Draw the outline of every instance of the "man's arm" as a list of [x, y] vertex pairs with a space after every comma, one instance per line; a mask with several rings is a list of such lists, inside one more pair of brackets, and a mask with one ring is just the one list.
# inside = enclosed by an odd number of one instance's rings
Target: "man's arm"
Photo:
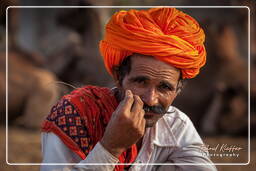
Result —
[[[85, 164], [88, 163], [118, 163], [118, 157], [128, 148], [134, 144], [143, 136], [145, 129], [145, 121], [144, 116], [143, 103], [141, 99], [137, 96], [132, 94], [131, 90], [128, 90], [124, 99], [119, 105], [113, 114], [102, 138], [100, 142], [98, 142], [92, 151], [87, 155], [86, 159], [81, 161], [79, 160], [73, 161], [74, 156], [61, 141], [57, 136], [53, 134], [49, 134], [51, 136], [42, 141], [43, 143], [43, 163], [71, 163], [68, 161], [72, 161], [75, 163]], [[73, 167], [65, 166], [59, 166], [58, 169], [60, 170], [66, 168], [70, 170], [72, 169], [81, 171], [92, 170], [102, 171], [114, 169], [114, 165], [106, 165], [98, 166], [94, 165], [88, 166], [78, 164]], [[55, 170], [48, 167], [42, 166], [40, 171], [51, 171]], [[52, 135], [56, 136], [52, 138]], [[56, 141], [57, 143], [52, 143]]]
[[90, 152], [85, 160], [82, 160], [76, 153], [71, 150], [53, 133], [42, 133], [42, 140], [43, 162], [44, 164], [51, 163], [72, 163], [75, 165], [41, 165], [41, 171], [85, 171], [90, 170], [90, 171], [94, 170], [101, 171], [99, 170], [106, 171], [110, 171], [114, 170], [115, 164], [101, 165], [87, 165], [85, 164], [92, 163], [117, 163], [120, 161], [116, 158], [106, 150], [104, 149], [100, 143], [97, 143], [93, 150]]

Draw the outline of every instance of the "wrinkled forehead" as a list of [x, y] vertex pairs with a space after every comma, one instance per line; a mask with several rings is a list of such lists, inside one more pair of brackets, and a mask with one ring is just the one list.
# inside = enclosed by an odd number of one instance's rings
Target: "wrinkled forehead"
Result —
[[180, 76], [180, 70], [170, 65], [151, 56], [148, 56], [140, 54], [134, 54], [131, 59], [132, 60], [131, 71], [130, 73], [133, 75], [142, 75], [161, 79], [159, 78], [167, 79], [178, 80]]

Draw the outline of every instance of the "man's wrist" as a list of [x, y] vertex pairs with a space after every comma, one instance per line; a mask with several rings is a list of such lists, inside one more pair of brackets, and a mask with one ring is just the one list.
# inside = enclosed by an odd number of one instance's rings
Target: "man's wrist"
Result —
[[105, 150], [106, 150], [114, 156], [114, 157], [119, 158], [119, 157], [122, 153], [122, 152], [126, 150], [123, 148], [113, 148], [108, 146], [106, 142], [105, 144], [105, 141], [103, 139], [99, 142], [102, 146], [103, 148], [104, 146]]

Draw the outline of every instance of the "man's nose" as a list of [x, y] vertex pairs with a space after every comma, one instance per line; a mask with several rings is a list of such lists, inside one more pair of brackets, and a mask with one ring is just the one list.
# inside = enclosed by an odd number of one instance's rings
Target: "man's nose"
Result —
[[145, 92], [142, 98], [143, 102], [149, 106], [154, 106], [159, 104], [158, 95], [155, 89], [153, 88], [151, 88], [146, 91]]

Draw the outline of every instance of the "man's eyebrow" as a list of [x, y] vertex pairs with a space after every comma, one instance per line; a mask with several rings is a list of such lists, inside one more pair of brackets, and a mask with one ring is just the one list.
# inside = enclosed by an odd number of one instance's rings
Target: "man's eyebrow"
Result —
[[147, 76], [134, 76], [136, 77], [132, 77], [128, 80], [133, 82], [140, 81], [144, 81], [149, 80], [151, 79]]

